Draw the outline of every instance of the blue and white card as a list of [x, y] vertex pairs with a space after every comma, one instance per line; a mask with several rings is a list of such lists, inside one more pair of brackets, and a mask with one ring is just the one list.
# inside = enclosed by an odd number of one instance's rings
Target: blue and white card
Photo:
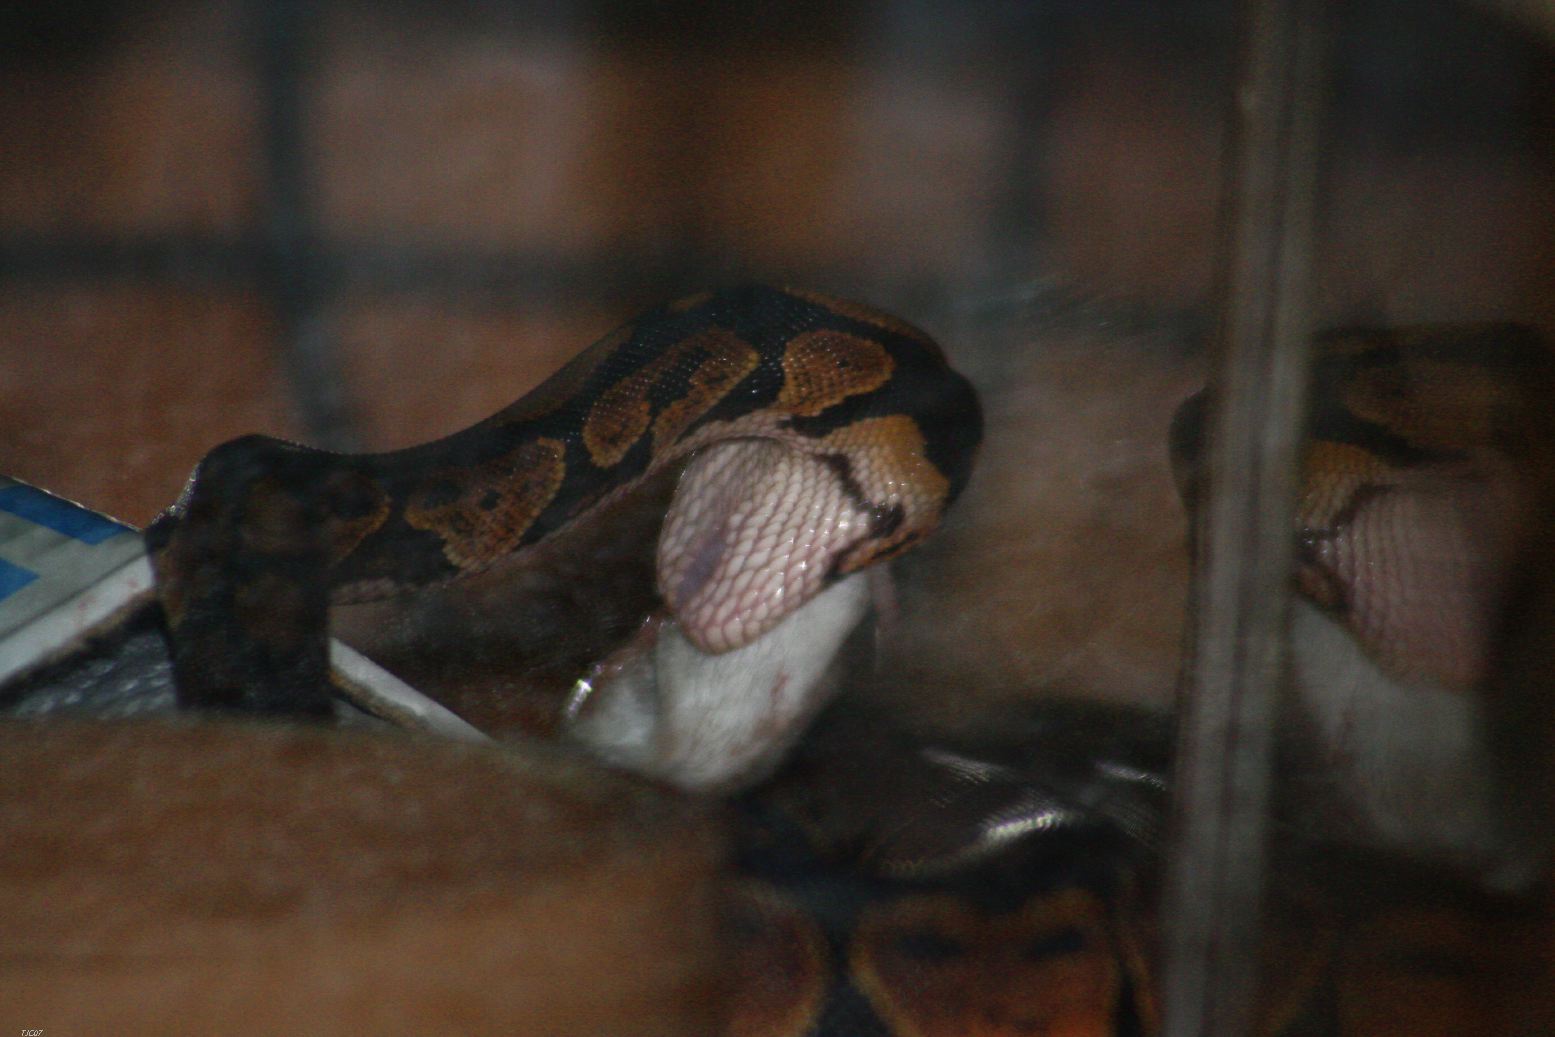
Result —
[[150, 599], [152, 579], [139, 530], [17, 480], [0, 476], [0, 683], [57, 656], [97, 628]]

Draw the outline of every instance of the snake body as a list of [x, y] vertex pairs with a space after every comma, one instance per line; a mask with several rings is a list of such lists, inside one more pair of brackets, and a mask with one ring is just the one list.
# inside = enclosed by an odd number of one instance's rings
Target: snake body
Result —
[[753, 1037], [927, 1037], [1085, 1034], [1100, 1037], [1141, 1037], [1154, 1031], [1159, 1016], [1150, 966], [1153, 894], [1147, 887], [1164, 826], [1171, 725], [1166, 718], [1115, 707], [1055, 701], [1000, 717], [996, 726], [929, 741], [885, 717], [840, 706], [821, 722], [777, 779], [737, 800], [739, 878], [731, 898], [737, 941], [733, 1035]]
[[219, 446], [199, 464], [180, 502], [148, 530], [147, 539], [169, 628], [181, 703], [267, 712], [320, 713], [327, 710], [325, 636], [329, 604], [405, 592], [487, 569], [567, 533], [656, 472], [692, 458], [665, 523], [658, 556], [659, 590], [688, 640], [714, 655], [751, 643], [834, 582], [906, 550], [932, 531], [967, 481], [982, 429], [977, 396], [925, 333], [878, 310], [812, 293], [751, 286], [695, 296], [654, 309], [590, 347], [527, 396], [484, 421], [440, 441], [391, 453], [341, 456], [255, 435]]

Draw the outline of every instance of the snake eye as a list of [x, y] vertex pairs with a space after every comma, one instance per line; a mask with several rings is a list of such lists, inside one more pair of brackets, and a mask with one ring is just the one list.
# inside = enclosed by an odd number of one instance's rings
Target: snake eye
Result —
[[901, 957], [920, 962], [935, 963], [943, 962], [963, 956], [967, 952], [964, 944], [957, 940], [932, 930], [923, 929], [904, 933], [895, 939], [894, 948]]

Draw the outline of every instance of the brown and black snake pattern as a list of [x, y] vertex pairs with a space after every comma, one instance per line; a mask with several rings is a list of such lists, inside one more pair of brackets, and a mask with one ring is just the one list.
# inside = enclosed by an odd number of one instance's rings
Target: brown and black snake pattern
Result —
[[1166, 717], [1093, 704], [1055, 702], [1002, 719], [997, 730], [925, 742], [884, 718], [837, 709], [774, 781], [739, 800], [739, 881], [733, 893], [737, 988], [730, 1034], [742, 1037], [1010, 1037], [1017, 1034], [1141, 1037], [1156, 1030], [1158, 1017], [1149, 959], [1154, 934], [1149, 883], [1160, 848], [1171, 726]]
[[[828, 467], [842, 506], [866, 517], [814, 557], [793, 560], [804, 586], [756, 618], [720, 614], [722, 588], [705, 584], [727, 575], [705, 545], [689, 545], [663, 592], [693, 641], [706, 651], [723, 651], [753, 639], [836, 579], [901, 553], [932, 531], [965, 484], [982, 434], [978, 401], [968, 382], [949, 368], [939, 347], [920, 330], [874, 309], [812, 293], [751, 286], [696, 296], [660, 307], [609, 334], [520, 401], [470, 428], [433, 443], [385, 454], [335, 455], [256, 435], [226, 443], [202, 460], [180, 501], [146, 535], [171, 636], [180, 700], [185, 705], [284, 713], [323, 713], [328, 709], [326, 635], [329, 604], [400, 593], [471, 574], [566, 532], [654, 472], [701, 449], [751, 439], [777, 442]], [[747, 549], [739, 545], [718, 545], [726, 558]]]

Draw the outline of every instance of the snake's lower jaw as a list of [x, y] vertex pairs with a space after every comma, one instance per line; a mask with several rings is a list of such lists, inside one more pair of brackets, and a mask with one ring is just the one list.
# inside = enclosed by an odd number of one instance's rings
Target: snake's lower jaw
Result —
[[687, 640], [706, 653], [731, 653], [762, 637], [824, 590], [852, 551], [872, 542], [870, 507], [831, 461], [776, 440], [742, 439], [719, 443], [696, 454], [684, 469], [660, 534], [657, 553], [657, 580], [661, 595]]
[[720, 654], [705, 653], [688, 640], [673, 619], [659, 620], [575, 690], [566, 718], [566, 733], [605, 761], [691, 791], [730, 791], [759, 779], [770, 771], [836, 689], [828, 671], [845, 640], [867, 613], [870, 599], [869, 580], [860, 573], [832, 585], [749, 644]]
[[766, 774], [836, 688], [827, 671], [840, 647], [868, 610], [870, 580], [859, 573], [830, 583], [841, 558], [869, 536], [869, 514], [832, 463], [779, 441], [751, 438], [720, 442], [695, 454], [682, 473], [657, 546], [657, 582], [671, 618], [655, 619], [576, 688], [564, 716], [569, 735], [609, 762], [692, 791], [729, 791]]

